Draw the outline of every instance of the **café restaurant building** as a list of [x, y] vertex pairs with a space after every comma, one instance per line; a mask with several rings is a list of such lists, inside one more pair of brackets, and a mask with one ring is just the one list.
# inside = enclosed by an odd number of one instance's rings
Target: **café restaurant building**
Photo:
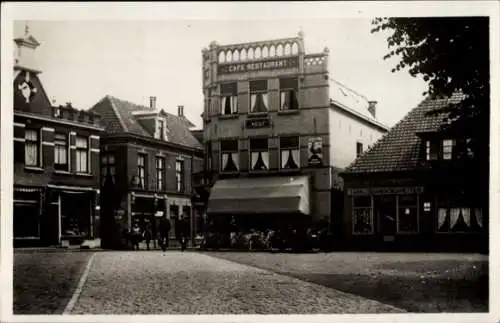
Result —
[[342, 182], [338, 173], [387, 131], [387, 127], [376, 119], [376, 102], [368, 99], [332, 78], [329, 71], [330, 51], [326, 48], [320, 53], [305, 54], [304, 34], [300, 33], [296, 37], [227, 45], [222, 45], [212, 42], [209, 48], [203, 49], [203, 91], [204, 95], [203, 130], [206, 174], [211, 174], [207, 211], [208, 221], [234, 222], [246, 229], [262, 229], [275, 225], [284, 226], [293, 225], [305, 228], [323, 223], [327, 225], [342, 219]]
[[349, 249], [386, 251], [391, 250], [482, 252], [488, 251], [488, 191], [487, 172], [480, 174], [482, 170], [488, 169], [487, 161], [478, 160], [467, 145], [468, 138], [462, 138], [461, 133], [442, 129], [445, 113], [435, 113], [450, 102], [458, 102], [464, 98], [460, 95], [455, 95], [448, 99], [426, 99], [411, 111], [368, 151], [361, 156], [340, 175], [344, 178], [345, 196], [345, 211], [343, 219], [343, 234], [344, 246]]

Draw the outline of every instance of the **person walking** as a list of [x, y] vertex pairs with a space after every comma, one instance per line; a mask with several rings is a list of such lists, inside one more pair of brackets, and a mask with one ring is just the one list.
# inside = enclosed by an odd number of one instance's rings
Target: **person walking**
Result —
[[151, 223], [147, 223], [146, 228], [144, 234], [144, 239], [146, 243], [147, 249], [148, 250], [150, 250], [150, 245], [152, 238], [152, 225]]
[[163, 251], [164, 251], [168, 248], [169, 242], [169, 233], [171, 229], [171, 224], [169, 219], [165, 217], [161, 219], [159, 227], [159, 237], [160, 239], [159, 244]]
[[132, 245], [134, 250], [139, 250], [139, 243], [142, 239], [142, 236], [140, 228], [138, 223], [136, 222], [135, 222], [132, 228], [131, 233], [131, 239]]
[[181, 217], [179, 225], [179, 241], [181, 245], [181, 251], [185, 250], [187, 246], [187, 241], [189, 234], [189, 225], [187, 217], [184, 213]]

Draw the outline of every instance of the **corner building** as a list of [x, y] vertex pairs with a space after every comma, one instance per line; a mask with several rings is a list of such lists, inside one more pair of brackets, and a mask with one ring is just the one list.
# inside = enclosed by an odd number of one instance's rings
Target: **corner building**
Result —
[[205, 163], [206, 173], [215, 174], [208, 201], [207, 212], [208, 219], [214, 223], [226, 224], [235, 222], [246, 228], [295, 225], [303, 228], [328, 223], [331, 229], [340, 228], [343, 205], [342, 183], [338, 173], [387, 131], [387, 127], [376, 119], [376, 104], [331, 78], [328, 68], [329, 52], [327, 48], [321, 53], [305, 54], [303, 34], [299, 32], [298, 37], [220, 46], [213, 41], [209, 48], [203, 50], [204, 133]]

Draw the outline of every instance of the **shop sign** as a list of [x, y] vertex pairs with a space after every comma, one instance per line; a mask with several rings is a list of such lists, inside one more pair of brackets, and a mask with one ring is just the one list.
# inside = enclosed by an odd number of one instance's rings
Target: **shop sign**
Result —
[[267, 118], [261, 118], [257, 119], [252, 119], [246, 120], [246, 128], [254, 129], [259, 128], [265, 128], [270, 126], [270, 120]]
[[418, 194], [423, 193], [423, 187], [376, 187], [372, 188], [351, 188], [346, 191], [349, 196], [370, 195], [399, 195]]
[[263, 70], [285, 69], [292, 68], [297, 68], [299, 65], [299, 57], [293, 57], [295, 58], [281, 59], [271, 60], [258, 62], [254, 62], [233, 64], [226, 64], [218, 66], [218, 74], [244, 73], [249, 72]]
[[323, 153], [323, 138], [321, 137], [313, 137], [308, 139], [308, 165], [311, 166], [318, 166], [322, 165]]

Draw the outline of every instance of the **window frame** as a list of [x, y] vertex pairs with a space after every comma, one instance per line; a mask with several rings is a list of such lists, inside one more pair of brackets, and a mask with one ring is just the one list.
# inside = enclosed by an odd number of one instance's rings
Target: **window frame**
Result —
[[[54, 168], [58, 171], [69, 171], [69, 167], [70, 165], [69, 161], [70, 155], [69, 153], [70, 149], [69, 140], [69, 135], [65, 133], [60, 132], [56, 132], [54, 135]], [[65, 151], [65, 155], [66, 163], [58, 163], [58, 157], [61, 157], [60, 150], [62, 147]], [[63, 140], [56, 137], [60, 136], [60, 138], [64, 137], [64, 141], [65, 141], [64, 145], [60, 143]], [[57, 165], [62, 165], [60, 166], [55, 166]], [[57, 167], [62, 167], [60, 168]]]
[[[249, 102], [249, 106], [248, 113], [258, 115], [263, 114], [267, 114], [270, 112], [269, 91], [269, 84], [268, 79], [256, 79], [254, 80], [250, 80], [249, 83], [249, 99], [248, 97]], [[264, 100], [264, 97], [263, 98], [264, 103], [266, 104], [266, 111], [252, 111], [252, 96], [254, 95], [258, 95], [260, 94], [264, 96], [265, 94], [266, 99]], [[266, 83], [266, 89], [264, 90], [253, 90], [251, 86], [252, 82], [262, 82], [265, 81]], [[266, 102], [267, 100], [267, 105]]]
[[[116, 180], [116, 159], [114, 154], [106, 153], [101, 155], [101, 186], [104, 186], [106, 178], [107, 178], [108, 174], [111, 176], [111, 179], [113, 183], [114, 184]], [[110, 161], [111, 157], [113, 160], [113, 162]], [[111, 172], [111, 169], [113, 169], [113, 172]]]
[[[240, 171], [240, 163], [239, 144], [239, 140], [237, 139], [221, 139], [219, 143], [220, 161], [220, 173], [226, 173], [224, 174], [233, 173], [239, 173]], [[224, 165], [223, 161], [224, 157], [227, 154], [236, 154], [236, 158], [237, 160], [235, 161], [236, 171], [224, 171]], [[236, 143], [236, 148], [233, 149], [223, 148], [223, 142], [229, 142]], [[233, 160], [234, 162], [234, 158], [232, 155]]]
[[[26, 130], [25, 128], [24, 153], [24, 163], [26, 167], [41, 167], [42, 146], [41, 143], [41, 129], [31, 129], [27, 128]], [[36, 160], [34, 164], [28, 163], [27, 162], [27, 150], [28, 144], [35, 148], [36, 152], [35, 157], [36, 155]], [[28, 132], [36, 134], [36, 139], [28, 138]]]
[[[452, 160], [456, 158], [455, 154], [456, 140], [451, 138], [447, 138], [440, 140], [440, 154], [441, 159], [447, 161]], [[449, 144], [445, 146], [445, 142], [449, 142]], [[449, 148], [449, 151], [446, 149]]]
[[[289, 77], [285, 78], [280, 78], [279, 80], [280, 84], [279, 91], [279, 111], [296, 111], [300, 110], [299, 97], [299, 85], [298, 78], [296, 77]], [[284, 109], [283, 106], [283, 95], [291, 91], [293, 91], [295, 98], [296, 107], [294, 108], [288, 108]], [[288, 80], [293, 78], [296, 83], [296, 87], [295, 88], [291, 87], [285, 87], [287, 86], [282, 87], [281, 83], [285, 80]]]
[[[89, 160], [90, 156], [90, 142], [89, 137], [80, 136], [76, 136], [75, 139], [75, 169], [76, 173], [82, 174], [86, 174], [90, 173], [90, 164]], [[81, 167], [82, 158], [82, 154], [86, 155], [85, 156], [85, 166], [86, 170], [82, 170]], [[79, 139], [84, 141], [80, 141], [81, 142], [85, 142], [86, 146], [87, 147], [80, 147], [79, 145]], [[79, 168], [80, 165], [80, 170]]]
[[358, 141], [356, 143], [356, 158], [360, 157], [363, 153], [364, 152], [363, 147], [363, 143]]
[[[237, 91], [238, 87], [237, 82], [230, 82], [228, 83], [224, 83], [220, 84], [220, 107], [219, 114], [225, 116], [236, 115], [239, 113], [238, 100], [238, 95]], [[230, 85], [236, 89], [236, 91], [227, 91], [224, 89], [224, 85]], [[229, 98], [230, 109], [230, 113], [225, 113], [225, 103], [226, 103]]]
[[[148, 188], [147, 187], [147, 169], [146, 171], [147, 165], [147, 154], [143, 153], [139, 153], [137, 159], [137, 170], [138, 184], [139, 188], [144, 189]], [[140, 162], [142, 158], [143, 162], [141, 164]]]
[[[278, 143], [279, 147], [278, 146], [279, 156], [279, 169], [282, 170], [296, 170], [301, 169], [300, 156], [301, 152], [300, 147], [300, 135], [296, 135], [294, 136], [280, 136], [279, 139]], [[283, 167], [283, 152], [284, 150], [288, 150], [290, 151], [295, 150], [298, 152], [297, 156], [297, 160], [295, 161], [297, 165], [297, 168], [287, 168]], [[284, 138], [296, 138], [297, 142], [297, 145], [292, 148], [283, 148], [282, 140], [286, 139]]]
[[185, 177], [184, 179], [185, 173], [185, 167], [184, 160], [182, 159], [176, 159], [175, 164], [176, 184], [176, 192], [181, 193], [185, 191]]
[[164, 191], [165, 189], [165, 157], [161, 156], [156, 156], [155, 163], [156, 161], [156, 187], [158, 191]]
[[[249, 171], [252, 172], [268, 172], [270, 169], [270, 164], [269, 142], [269, 138], [267, 137], [256, 137], [252, 138], [249, 138], [248, 142], [249, 162]], [[252, 152], [267, 152], [267, 166], [265, 165], [268, 168], [264, 170], [256, 170], [253, 168], [252, 157]], [[267, 148], [266, 149], [262, 148], [257, 148], [256, 150], [252, 150], [252, 141], [254, 140], [266, 140], [267, 144]]]
[[[351, 196], [351, 227], [352, 235], [373, 235], [375, 234], [375, 230], [374, 207], [374, 199], [373, 195], [355, 195]], [[355, 231], [355, 219], [356, 217], [355, 210], [359, 210], [357, 209], [362, 209], [369, 210], [369, 215], [371, 223], [371, 230], [367, 232], [365, 232]], [[357, 198], [358, 197], [366, 197], [370, 198], [370, 206], [355, 206], [355, 198]]]

